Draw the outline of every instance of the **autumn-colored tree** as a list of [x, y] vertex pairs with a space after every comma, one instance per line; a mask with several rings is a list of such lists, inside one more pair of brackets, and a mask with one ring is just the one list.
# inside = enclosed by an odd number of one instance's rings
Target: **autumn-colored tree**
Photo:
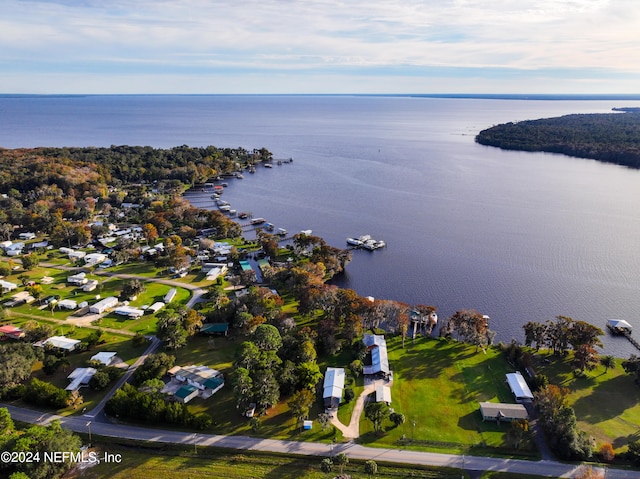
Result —
[[157, 228], [151, 223], [147, 223], [142, 226], [143, 234], [148, 245], [149, 244], [155, 242], [158, 238], [159, 237]]
[[599, 454], [603, 461], [608, 463], [612, 462], [615, 457], [615, 452], [612, 445], [609, 443], [603, 443], [599, 449]]
[[529, 430], [529, 422], [525, 419], [511, 421], [511, 426], [506, 435], [513, 444], [516, 449], [519, 449]]
[[458, 338], [465, 342], [472, 344], [476, 346], [476, 352], [481, 347], [483, 348], [492, 343], [495, 332], [489, 329], [487, 317], [474, 310], [462, 310], [456, 312], [449, 320], [447, 326], [448, 332], [456, 332]]

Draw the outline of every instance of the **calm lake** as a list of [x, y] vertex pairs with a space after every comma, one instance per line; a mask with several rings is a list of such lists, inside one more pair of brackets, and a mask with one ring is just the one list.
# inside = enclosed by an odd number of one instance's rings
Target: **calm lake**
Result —
[[[293, 164], [263, 168], [241, 180], [231, 180], [223, 196], [237, 211], [249, 211], [292, 233], [308, 228], [334, 246], [344, 247], [346, 237], [368, 234], [387, 243], [387, 248], [371, 252], [355, 250], [346, 274], [335, 283], [356, 290], [358, 294], [437, 306], [441, 318], [463, 308], [474, 308], [489, 316], [499, 341], [524, 340], [522, 325], [529, 320], [545, 321], [561, 314], [588, 321], [603, 328], [607, 318], [621, 318], [640, 328], [640, 304], [640, 171], [560, 155], [503, 151], [475, 144], [474, 135], [480, 130], [499, 123], [568, 114], [609, 112], [613, 107], [640, 106], [638, 101], [520, 100], [353, 96], [114, 96], [0, 97], [0, 147], [146, 145], [158, 147], [215, 145], [219, 147], [266, 147], [278, 158], [294, 158]], [[603, 339], [606, 353], [622, 357], [638, 352], [626, 340], [606, 335]], [[207, 194], [190, 198], [197, 206], [214, 207]]]

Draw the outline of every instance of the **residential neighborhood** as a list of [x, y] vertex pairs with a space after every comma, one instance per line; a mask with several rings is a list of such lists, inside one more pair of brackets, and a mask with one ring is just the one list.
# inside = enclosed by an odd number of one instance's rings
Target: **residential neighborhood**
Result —
[[[63, 221], [46, 231], [5, 222], [2, 226], [1, 288], [0, 360], [5, 357], [12, 374], [0, 375], [0, 402], [19, 408], [37, 408], [69, 418], [85, 418], [90, 422], [192, 430], [195, 434], [252, 437], [334, 445], [355, 443], [427, 452], [521, 458], [531, 460], [605, 461], [602, 451], [610, 445], [621, 466], [633, 465], [634, 441], [579, 417], [588, 406], [580, 399], [593, 381], [616, 380], [635, 393], [632, 363], [610, 362], [581, 354], [596, 344], [603, 331], [562, 315], [538, 327], [534, 321], [526, 326], [522, 342], [493, 344], [489, 316], [474, 310], [461, 310], [448, 318], [438, 318], [436, 307], [356, 295], [355, 291], [328, 284], [349, 263], [351, 251], [331, 246], [308, 230], [288, 237], [272, 234], [250, 219], [237, 223], [228, 213], [194, 208], [182, 197], [183, 189], [159, 188], [155, 183], [139, 183], [109, 190], [119, 206], [99, 197], [83, 220]], [[558, 330], [567, 336], [564, 344], [555, 343]], [[562, 424], [571, 426], [561, 434], [556, 431]], [[204, 191], [204, 182], [190, 186]], [[131, 206], [120, 200], [132, 196]], [[566, 420], [557, 423], [559, 410]]]

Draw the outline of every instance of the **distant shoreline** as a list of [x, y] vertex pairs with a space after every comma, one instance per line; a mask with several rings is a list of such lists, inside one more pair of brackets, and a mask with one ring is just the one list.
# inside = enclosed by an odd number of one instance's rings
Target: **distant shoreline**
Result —
[[27, 93], [0, 93], [0, 99], [23, 99], [28, 98], [41, 99], [64, 98], [103, 97], [124, 97], [128, 96], [143, 97], [371, 97], [408, 98], [458, 99], [503, 100], [564, 101], [640, 101], [640, 94], [535, 94], [469, 93], [312, 93], [278, 94], [240, 94], [196, 93], [192, 94], [176, 93], [119, 93], [115, 94], [105, 93], [94, 93], [90, 94], [78, 93], [53, 93], [49, 94]]

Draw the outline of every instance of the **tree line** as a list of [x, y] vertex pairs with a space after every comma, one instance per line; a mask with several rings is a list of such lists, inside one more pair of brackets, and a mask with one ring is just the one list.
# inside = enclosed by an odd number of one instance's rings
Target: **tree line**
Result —
[[640, 114], [636, 111], [628, 111], [624, 113], [594, 114], [575, 114], [552, 118], [506, 123], [483, 130], [476, 137], [476, 142], [485, 145], [498, 147], [503, 149], [527, 151], [539, 151], [564, 154], [569, 156], [594, 159], [600, 161], [640, 169]]

